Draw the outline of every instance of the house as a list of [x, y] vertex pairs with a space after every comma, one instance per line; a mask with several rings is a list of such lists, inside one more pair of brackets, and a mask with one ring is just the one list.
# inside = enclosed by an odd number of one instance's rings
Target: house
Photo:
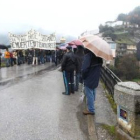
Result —
[[119, 57], [124, 55], [127, 54], [132, 54], [136, 53], [137, 49], [136, 45], [134, 44], [118, 43], [117, 44], [116, 55]]
[[112, 27], [120, 26], [123, 25], [123, 21], [108, 21], [104, 23], [106, 24], [105, 25]]
[[103, 39], [110, 45], [112, 52], [113, 56], [113, 60], [111, 61], [106, 61], [106, 64], [109, 65], [113, 65], [114, 66], [116, 55], [116, 44], [117, 46], [116, 42], [112, 41], [112, 38], [110, 37], [104, 37]]
[[63, 37], [60, 38], [60, 43], [65, 43], [66, 41], [67, 40]]

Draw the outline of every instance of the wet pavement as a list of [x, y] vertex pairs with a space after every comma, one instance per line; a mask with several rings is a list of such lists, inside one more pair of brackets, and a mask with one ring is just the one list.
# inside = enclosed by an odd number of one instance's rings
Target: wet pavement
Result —
[[[64, 88], [62, 76], [62, 73], [57, 70], [48, 71], [35, 75], [30, 77], [24, 80], [19, 80], [18, 82], [14, 83], [10, 86], [5, 85], [6, 88], [0, 89], [0, 140], [88, 140], [87, 118], [82, 114], [83, 106], [80, 101], [81, 93], [76, 93], [73, 95], [68, 96], [62, 95]], [[16, 76], [21, 76], [21, 70], [24, 74], [28, 74], [22, 69], [20, 70], [20, 67], [17, 67], [18, 71]], [[10, 75], [12, 79], [14, 76], [12, 67], [7, 69], [12, 72]], [[34, 66], [33, 70], [29, 70], [29, 74], [33, 72], [38, 68]], [[6, 79], [10, 78], [6, 75], [2, 77], [7, 77]], [[24, 69], [31, 69], [28, 66]]]
[[42, 65], [34, 66], [26, 64], [23, 64], [19, 66], [20, 65], [15, 65], [11, 67], [5, 67], [0, 69], [0, 81], [1, 83], [5, 81], [10, 81], [8, 80], [14, 79], [18, 77], [21, 77], [26, 76], [31, 74], [36, 73], [39, 71], [44, 70], [53, 66], [55, 65], [52, 63], [48, 63], [50, 62], [43, 64]]
[[[31, 65], [24, 65], [5, 68], [0, 69], [0, 125], [0, 140], [63, 140], [86, 140], [90, 139], [88, 125], [88, 120], [89, 118], [83, 115], [82, 112], [85, 106], [81, 101], [82, 92], [76, 92], [76, 94], [68, 96], [65, 96], [61, 94], [64, 90], [64, 86], [63, 82], [62, 73], [53, 65], [55, 64], [47, 63], [45, 65], [41, 65], [32, 67]], [[91, 123], [95, 124], [96, 133], [98, 140], [113, 140], [115, 137], [110, 136], [107, 131], [101, 126], [104, 124], [111, 126], [116, 126], [116, 115], [113, 111], [107, 98], [104, 90], [101, 83], [100, 83], [97, 89], [97, 93], [95, 105], [96, 110], [96, 114], [90, 122]]]
[[113, 109], [112, 109], [110, 104], [106, 96], [105, 91], [100, 81], [98, 88], [97, 87], [97, 91], [95, 104], [96, 112], [95, 119], [93, 120], [95, 120], [94, 124], [95, 122], [96, 131], [98, 140], [114, 140], [115, 138], [115, 136], [114, 135], [110, 135], [107, 130], [102, 127], [102, 125], [115, 126], [116, 126], [117, 122], [117, 116], [113, 111]]

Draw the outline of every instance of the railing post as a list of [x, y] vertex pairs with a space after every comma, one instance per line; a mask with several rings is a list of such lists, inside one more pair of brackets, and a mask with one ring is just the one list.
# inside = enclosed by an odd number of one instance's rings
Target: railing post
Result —
[[118, 140], [140, 140], [140, 87], [137, 83], [133, 82], [120, 82], [115, 85], [114, 94], [114, 99], [117, 105], [117, 123], [118, 121], [117, 130], [117, 134]]

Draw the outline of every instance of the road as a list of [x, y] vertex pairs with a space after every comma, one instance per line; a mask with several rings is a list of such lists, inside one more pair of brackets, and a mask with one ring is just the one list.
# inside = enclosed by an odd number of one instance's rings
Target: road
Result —
[[61, 94], [64, 90], [63, 80], [62, 77], [62, 73], [57, 70], [50, 70], [30, 76], [26, 79], [23, 77], [17, 80], [10, 85], [5, 85], [4, 88], [0, 88], [0, 140], [88, 140], [87, 117], [83, 116], [82, 111], [83, 107], [79, 99], [80, 99], [81, 93], [76, 93], [73, 95], [67, 96]]

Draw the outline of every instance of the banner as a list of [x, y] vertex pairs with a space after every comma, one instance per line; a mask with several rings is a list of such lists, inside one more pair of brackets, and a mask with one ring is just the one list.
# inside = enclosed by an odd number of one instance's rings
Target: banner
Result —
[[29, 49], [34, 48], [48, 50], [56, 50], [56, 38], [55, 34], [45, 35], [43, 35], [38, 32], [34, 30], [30, 30], [29, 32], [24, 35], [17, 35], [10, 33], [9, 32], [10, 44], [12, 49], [18, 49], [16, 50], [23, 49]]

